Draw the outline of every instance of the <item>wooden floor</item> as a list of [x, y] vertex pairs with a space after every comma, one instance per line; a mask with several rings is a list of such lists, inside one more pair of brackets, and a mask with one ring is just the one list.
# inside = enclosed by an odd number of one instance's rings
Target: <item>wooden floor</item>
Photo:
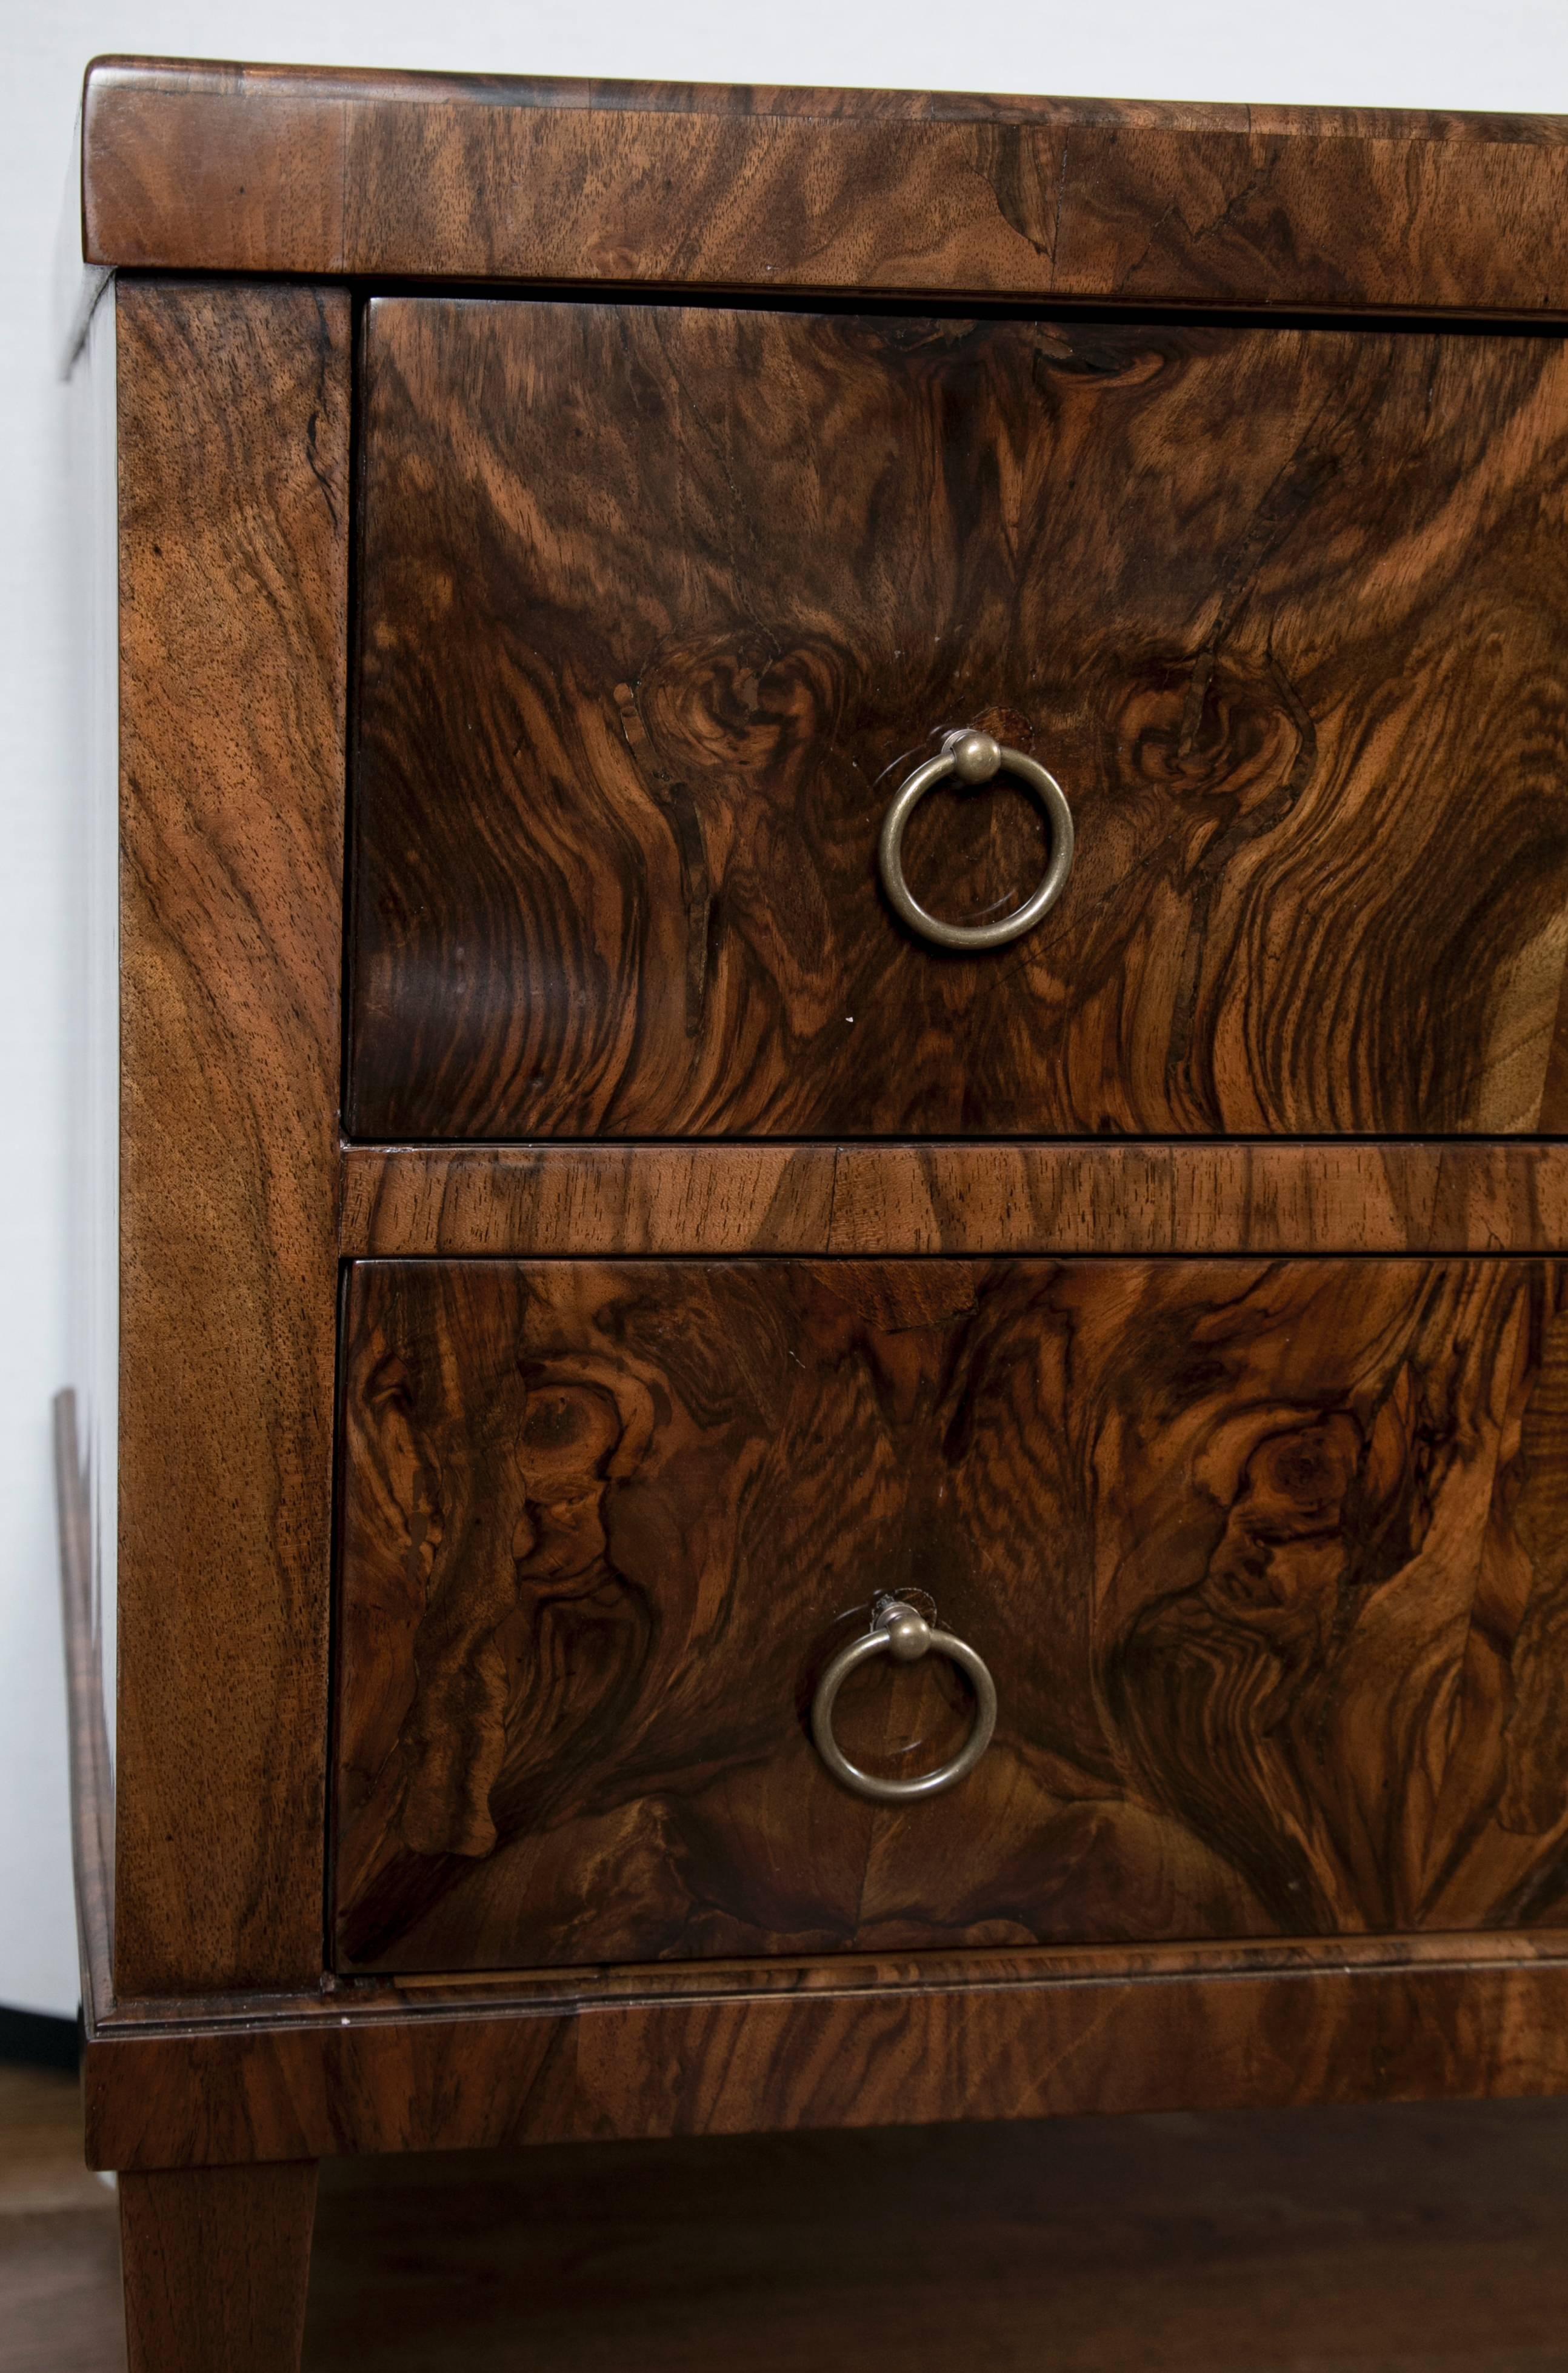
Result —
[[[418, 2160], [324, 2168], [307, 2352], [309, 2373], [1568, 2373], [1568, 2102], [1213, 2118], [1178, 2117], [535, 2153], [522, 2158]], [[120, 2373], [112, 2192], [79, 2168], [74, 2085], [61, 2075], [0, 2069], [0, 2373]]]

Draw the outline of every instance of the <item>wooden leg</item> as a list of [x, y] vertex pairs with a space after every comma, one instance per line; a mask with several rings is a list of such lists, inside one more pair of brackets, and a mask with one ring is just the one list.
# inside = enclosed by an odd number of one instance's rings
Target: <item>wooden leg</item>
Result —
[[298, 2373], [318, 2174], [315, 2161], [125, 2173], [118, 2180], [129, 2373]]

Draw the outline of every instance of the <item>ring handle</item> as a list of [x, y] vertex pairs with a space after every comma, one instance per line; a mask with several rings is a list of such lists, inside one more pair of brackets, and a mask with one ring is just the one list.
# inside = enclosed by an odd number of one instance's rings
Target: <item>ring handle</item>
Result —
[[[997, 1718], [997, 1696], [991, 1675], [980, 1655], [962, 1640], [935, 1627], [906, 1602], [894, 1598], [878, 1603], [870, 1631], [843, 1647], [824, 1671], [813, 1697], [811, 1718], [813, 1741], [829, 1771], [850, 1791], [879, 1803], [900, 1803], [930, 1797], [957, 1783], [975, 1767], [991, 1740]], [[833, 1710], [840, 1688], [849, 1673], [870, 1658], [886, 1653], [899, 1662], [915, 1662], [931, 1651], [948, 1657], [967, 1674], [977, 1696], [976, 1716], [968, 1737], [957, 1754], [932, 1771], [909, 1779], [878, 1778], [851, 1762], [839, 1747], [832, 1727]]]
[[[898, 789], [883, 819], [878, 850], [882, 880], [889, 900], [905, 922], [930, 941], [953, 950], [977, 951], [999, 947], [1021, 936], [1040, 920], [1060, 896], [1073, 862], [1074, 831], [1071, 812], [1059, 782], [1036, 761], [979, 731], [961, 731], [948, 734], [942, 753], [916, 768]], [[995, 922], [968, 926], [947, 923], [925, 910], [910, 893], [902, 869], [901, 842], [916, 805], [933, 786], [952, 775], [967, 786], [982, 785], [1004, 770], [1025, 783], [1044, 806], [1049, 824], [1051, 852], [1047, 872], [1031, 897], [1012, 912]]]

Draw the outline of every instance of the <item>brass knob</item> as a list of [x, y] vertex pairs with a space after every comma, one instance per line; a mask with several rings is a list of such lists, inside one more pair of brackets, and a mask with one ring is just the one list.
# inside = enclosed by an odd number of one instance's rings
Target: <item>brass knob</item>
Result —
[[[898, 1803], [929, 1797], [955, 1784], [973, 1770], [991, 1740], [997, 1718], [996, 1689], [989, 1668], [977, 1652], [958, 1638], [935, 1627], [906, 1602], [891, 1598], [876, 1604], [870, 1631], [843, 1648], [825, 1669], [813, 1697], [811, 1720], [814, 1743], [829, 1771], [847, 1789], [877, 1802]], [[975, 1691], [977, 1708], [968, 1738], [956, 1755], [932, 1771], [909, 1779], [881, 1778], [861, 1770], [844, 1755], [831, 1726], [834, 1706], [844, 1679], [866, 1659], [886, 1653], [898, 1662], [914, 1662], [933, 1652], [950, 1658], [967, 1674]]]
[[[941, 754], [916, 768], [897, 790], [884, 818], [879, 840], [879, 865], [884, 890], [895, 910], [909, 927], [938, 945], [960, 951], [981, 951], [1003, 945], [1030, 929], [1054, 906], [1067, 882], [1073, 858], [1074, 830], [1071, 809], [1059, 782], [1037, 762], [977, 731], [949, 733]], [[991, 923], [969, 926], [948, 923], [928, 913], [910, 893], [902, 869], [902, 840], [911, 814], [921, 798], [937, 783], [952, 776], [970, 788], [983, 785], [1003, 771], [1024, 782], [1036, 795], [1046, 812], [1050, 836], [1050, 857], [1047, 872], [1031, 897], [1012, 913]]]

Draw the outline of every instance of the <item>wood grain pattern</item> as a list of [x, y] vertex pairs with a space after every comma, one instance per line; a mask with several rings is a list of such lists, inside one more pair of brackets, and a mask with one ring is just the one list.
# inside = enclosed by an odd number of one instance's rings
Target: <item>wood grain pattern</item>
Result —
[[122, 862], [121, 1384], [116, 1984], [127, 1993], [310, 1981], [319, 1973], [333, 1372], [350, 318], [346, 294], [301, 288], [135, 284], [120, 290]]
[[[1568, 553], [1554, 492], [1568, 475], [1568, 351], [1557, 338], [828, 317], [701, 309], [412, 298], [378, 300], [368, 314], [365, 553], [353, 975], [352, 1133], [368, 1139], [809, 1136], [1512, 1134], [1561, 1126], [1546, 1097], [1568, 953]], [[1060, 905], [1023, 941], [978, 958], [935, 951], [895, 922], [875, 875], [876, 830], [896, 782], [953, 725], [978, 719], [1049, 761], [1075, 805], [1079, 857]], [[1008, 789], [928, 798], [906, 845], [916, 894], [959, 918], [1016, 905], [1044, 870], [1044, 830], [1024, 796]]]
[[1562, 119], [1038, 99], [985, 95], [790, 90], [366, 74], [106, 58], [89, 69], [84, 99], [83, 251], [90, 262], [148, 268], [413, 275], [715, 287], [941, 293], [1176, 303], [1561, 312], [1565, 305], [1559, 228], [1568, 188]]
[[[1568, 1601], [1560, 1506], [1568, 1458], [1568, 1269], [1534, 1260], [1104, 1261], [359, 1264], [346, 1319], [336, 1888], [340, 1966], [411, 1970], [1062, 1942], [1485, 1928], [1562, 1920], [1568, 1899], [1568, 1775], [1562, 1700]], [[880, 1592], [924, 1588], [998, 1676], [998, 1738], [971, 1779], [931, 1803], [875, 1808], [838, 1789], [813, 1754], [804, 1719], [816, 1673]], [[837, 1728], [851, 1755], [907, 1776], [951, 1754], [968, 1722], [966, 1694], [936, 1662], [846, 1689]]]
[[1455, 1141], [1341, 1143], [702, 1144], [344, 1147], [339, 1244], [346, 1257], [776, 1253], [893, 1255], [1299, 1253], [1550, 1252], [1568, 1243], [1568, 1148], [1550, 1143]]
[[296, 2373], [300, 2362], [317, 2177], [315, 2163], [215, 2166], [123, 2174], [119, 2189], [128, 2373]]
[[1457, 1956], [1451, 1965], [1085, 1981], [690, 2003], [645, 2003], [491, 2016], [409, 2012], [392, 2018], [320, 2017], [117, 2034], [89, 2047], [86, 2073], [88, 2163], [127, 2168], [427, 2149], [515, 2147], [542, 2142], [1099, 2113], [1568, 2092], [1568, 1967], [1562, 1960], [1474, 1968]]
[[827, 1251], [832, 1232], [836, 1148], [812, 1145], [746, 1146], [673, 1145], [569, 1147], [344, 1147], [339, 1205], [340, 1248], [345, 1256], [387, 1255], [648, 1252]]

